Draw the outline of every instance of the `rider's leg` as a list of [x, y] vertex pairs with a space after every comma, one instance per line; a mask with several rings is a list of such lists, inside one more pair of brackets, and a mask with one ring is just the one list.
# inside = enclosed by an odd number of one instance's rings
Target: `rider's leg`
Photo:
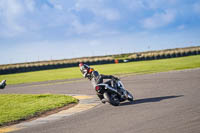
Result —
[[98, 93], [97, 94], [97, 95], [103, 104], [104, 103], [106, 102], [106, 101], [103, 96], [102, 94]]

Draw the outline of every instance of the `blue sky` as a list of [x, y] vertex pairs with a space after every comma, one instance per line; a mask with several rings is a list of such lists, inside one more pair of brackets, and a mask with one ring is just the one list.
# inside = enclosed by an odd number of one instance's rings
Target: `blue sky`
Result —
[[32, 61], [56, 59], [61, 59], [77, 57], [101, 55], [124, 53], [163, 49], [180, 47], [195, 46], [200, 46], [200, 0], [69, 0], [0, 0], [0, 58], [1, 56], [0, 64], [5, 64]]

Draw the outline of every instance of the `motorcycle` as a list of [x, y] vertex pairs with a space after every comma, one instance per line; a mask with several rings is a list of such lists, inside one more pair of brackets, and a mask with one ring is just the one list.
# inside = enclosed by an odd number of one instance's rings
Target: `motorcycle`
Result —
[[111, 105], [118, 106], [120, 103], [121, 102], [128, 100], [128, 101], [133, 102], [133, 96], [130, 92], [126, 90], [122, 82], [118, 79], [116, 80], [108, 80], [107, 82], [100, 84], [98, 84], [95, 88], [97, 92], [98, 93], [102, 94], [106, 101], [107, 102], [111, 104]]
[[2, 80], [0, 84], [0, 89], [4, 89], [6, 85], [6, 80]]

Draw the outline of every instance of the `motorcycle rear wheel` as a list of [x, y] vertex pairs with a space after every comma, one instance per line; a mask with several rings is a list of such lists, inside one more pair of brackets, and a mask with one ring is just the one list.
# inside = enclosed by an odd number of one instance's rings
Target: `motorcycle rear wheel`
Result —
[[115, 97], [115, 99], [110, 96], [112, 95], [109, 95], [106, 91], [103, 95], [107, 102], [109, 102], [111, 105], [118, 106], [120, 103], [119, 99]]

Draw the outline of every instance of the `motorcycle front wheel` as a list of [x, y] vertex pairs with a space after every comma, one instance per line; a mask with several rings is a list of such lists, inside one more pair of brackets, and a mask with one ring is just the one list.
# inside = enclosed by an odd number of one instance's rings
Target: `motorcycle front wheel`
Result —
[[133, 98], [134, 99], [132, 94], [131, 93], [127, 91], [128, 96], [127, 100], [131, 102], [133, 102]]

